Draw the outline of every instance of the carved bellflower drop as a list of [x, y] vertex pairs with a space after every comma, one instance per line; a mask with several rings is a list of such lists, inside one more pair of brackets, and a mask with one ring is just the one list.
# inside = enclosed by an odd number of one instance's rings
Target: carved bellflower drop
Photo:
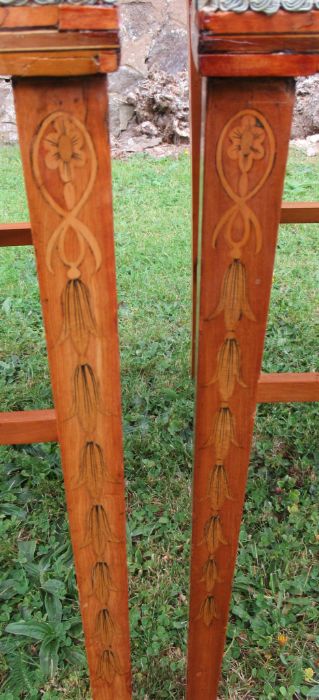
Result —
[[233, 331], [228, 332], [224, 341], [218, 353], [217, 362], [217, 368], [212, 380], [208, 383], [211, 384], [217, 382], [221, 397], [224, 402], [227, 402], [231, 397], [234, 392], [236, 381], [243, 387], [246, 387], [241, 375], [241, 349]]
[[66, 340], [69, 336], [76, 351], [79, 355], [84, 355], [86, 351], [90, 335], [96, 336], [96, 324], [93, 311], [91, 305], [90, 294], [88, 289], [84, 283], [79, 279], [73, 279], [68, 281], [62, 296], [62, 306], [64, 323], [63, 330], [63, 336]]
[[231, 499], [231, 495], [229, 489], [228, 481], [226, 472], [223, 463], [215, 464], [210, 477], [208, 493], [210, 498], [211, 506], [214, 511], [219, 511], [223, 506], [226, 499]]
[[208, 627], [212, 624], [213, 620], [218, 618], [214, 597], [213, 595], [208, 595], [202, 603], [199, 615], [203, 620], [204, 624]]
[[220, 519], [218, 515], [214, 515], [206, 522], [204, 530], [204, 535], [209, 554], [214, 554], [220, 545], [221, 544], [228, 544], [223, 534]]
[[210, 592], [214, 589], [216, 583], [221, 580], [218, 574], [217, 565], [215, 559], [211, 556], [205, 563], [203, 567], [203, 577], [201, 580], [205, 582], [207, 591]]
[[99, 660], [97, 671], [97, 677], [105, 682], [110, 685], [114, 682], [115, 675], [122, 673], [120, 664], [118, 656], [112, 648], [108, 648], [103, 651]]
[[222, 312], [224, 313], [225, 324], [227, 331], [233, 331], [237, 328], [238, 323], [243, 316], [252, 321], [256, 320], [251, 308], [247, 297], [246, 282], [246, 270], [244, 265], [239, 259], [235, 259], [228, 267], [224, 276], [220, 300], [215, 310], [208, 320], [215, 318]]
[[214, 417], [211, 436], [203, 446], [204, 449], [210, 446], [214, 446], [216, 454], [216, 462], [222, 463], [227, 455], [231, 444], [238, 446], [238, 442], [236, 438], [235, 429], [235, 422], [234, 417], [228, 405], [229, 404], [222, 404]]

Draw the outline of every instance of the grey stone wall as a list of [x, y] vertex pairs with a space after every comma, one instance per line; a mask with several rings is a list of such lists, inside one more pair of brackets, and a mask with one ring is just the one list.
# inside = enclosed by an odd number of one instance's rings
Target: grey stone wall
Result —
[[[125, 129], [135, 109], [126, 102], [126, 95], [134, 88], [147, 76], [150, 70], [163, 70], [173, 75], [187, 68], [187, 61], [186, 0], [119, 0], [121, 16], [122, 54], [120, 70], [109, 77], [111, 123], [112, 135], [117, 136]], [[10, 85], [0, 78], [0, 143], [13, 143], [16, 139], [16, 135], [14, 111]]]
[[[148, 79], [150, 79], [150, 96], [154, 95], [157, 89], [163, 90], [163, 74], [168, 76], [167, 83], [167, 91], [175, 102], [173, 112], [180, 112], [177, 119], [182, 119], [182, 129], [187, 118], [187, 111], [188, 100], [185, 90], [185, 72], [187, 68], [188, 54], [186, 0], [119, 0], [121, 16], [122, 52], [120, 71], [109, 76], [111, 127], [113, 137], [118, 138], [126, 129], [134, 114], [139, 122], [136, 98], [139, 94], [138, 87], [141, 83], [141, 94], [145, 96], [148, 91]], [[319, 133], [319, 76], [298, 80], [296, 105], [292, 137], [296, 139]], [[10, 83], [0, 78], [0, 143], [12, 143], [16, 141], [15, 117]], [[160, 75], [159, 87], [152, 77], [156, 72]], [[161, 128], [156, 123], [157, 135], [161, 137]], [[146, 120], [152, 120], [150, 107], [150, 116], [146, 116]], [[183, 106], [180, 110], [180, 100]]]
[[16, 133], [15, 114], [10, 82], [0, 79], [0, 143], [14, 143], [17, 137]]

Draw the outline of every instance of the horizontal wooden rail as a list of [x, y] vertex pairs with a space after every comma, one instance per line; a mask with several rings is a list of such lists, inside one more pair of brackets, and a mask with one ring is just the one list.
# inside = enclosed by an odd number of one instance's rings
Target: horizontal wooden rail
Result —
[[58, 440], [57, 433], [55, 410], [53, 409], [9, 412], [4, 412], [0, 413], [0, 444], [25, 444], [43, 442], [54, 442]]
[[309, 373], [262, 373], [258, 382], [257, 399], [257, 403], [263, 403], [312, 402], [319, 401], [319, 372], [311, 372]]
[[292, 202], [282, 201], [281, 218], [281, 223], [283, 224], [300, 223], [298, 224], [307, 223], [319, 223], [319, 202]]
[[[281, 224], [297, 223], [301, 224], [310, 223], [319, 223], [319, 202], [289, 202], [285, 201], [282, 203], [281, 218]], [[32, 241], [31, 228], [29, 223], [13, 223], [11, 224], [0, 224], [0, 247], [11, 246], [18, 246], [31, 245]]]
[[[0, 444], [26, 444], [40, 442], [53, 442], [58, 440], [55, 413], [54, 409], [0, 413]], [[257, 402], [262, 403], [312, 402], [319, 401], [319, 373], [273, 373], [269, 374], [261, 374], [258, 385]]]
[[29, 223], [14, 223], [10, 224], [0, 224], [0, 247], [19, 246], [31, 245], [32, 241], [31, 228]]

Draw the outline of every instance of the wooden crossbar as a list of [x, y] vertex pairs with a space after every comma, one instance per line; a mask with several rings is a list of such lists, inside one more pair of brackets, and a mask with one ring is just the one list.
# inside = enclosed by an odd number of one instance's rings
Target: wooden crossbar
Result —
[[298, 402], [312, 402], [319, 401], [319, 372], [310, 372], [308, 373], [262, 373], [258, 382], [257, 395], [257, 403], [275, 403]]
[[8, 224], [0, 224], [0, 247], [19, 246], [32, 245], [32, 239], [31, 228], [29, 223], [12, 223]]
[[18, 411], [0, 413], [0, 444], [27, 444], [43, 442], [54, 442], [58, 440], [55, 409], [44, 409], [42, 410]]
[[[301, 224], [312, 223], [319, 223], [319, 202], [288, 202], [284, 201], [282, 204], [281, 215], [281, 223], [286, 224], [297, 223]], [[9, 224], [0, 224], [0, 247], [13, 246], [17, 246], [32, 245], [32, 240], [31, 228], [29, 223], [11, 223]]]
[[[8, 412], [0, 413], [0, 444], [25, 444], [41, 442], [53, 442], [58, 440], [55, 411], [54, 409]], [[277, 373], [261, 374], [258, 385], [257, 398], [258, 403], [314, 402], [319, 400], [319, 372], [317, 373]]]
[[297, 223], [301, 224], [310, 223], [319, 223], [319, 202], [289, 202], [285, 201], [282, 203], [281, 216], [281, 224], [290, 224]]

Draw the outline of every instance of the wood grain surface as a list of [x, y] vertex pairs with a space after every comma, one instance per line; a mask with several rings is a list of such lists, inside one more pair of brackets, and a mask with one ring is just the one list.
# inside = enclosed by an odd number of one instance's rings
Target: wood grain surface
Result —
[[19, 80], [13, 83], [19, 135], [37, 266], [59, 440], [61, 450], [66, 496], [92, 690], [93, 700], [128, 700], [131, 696], [124, 487], [116, 289], [112, 207], [110, 153], [107, 131], [108, 113], [105, 78]]
[[227, 624], [229, 605], [245, 491], [257, 395], [273, 270], [278, 225], [294, 98], [294, 85], [290, 80], [209, 80], [208, 87], [205, 135], [203, 215], [200, 268], [200, 303], [199, 308], [198, 363], [196, 377], [196, 400], [190, 619], [188, 651], [188, 673], [187, 700], [216, 700]]

